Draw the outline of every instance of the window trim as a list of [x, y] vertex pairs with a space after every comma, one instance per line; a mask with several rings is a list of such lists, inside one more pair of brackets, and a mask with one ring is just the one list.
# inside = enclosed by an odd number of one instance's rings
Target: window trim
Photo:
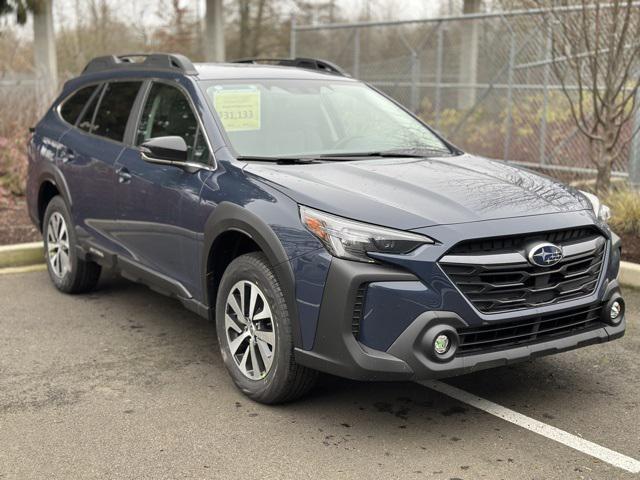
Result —
[[94, 94], [89, 101], [85, 106], [82, 111], [75, 124], [74, 127], [83, 132], [88, 133], [92, 133], [85, 130], [80, 127], [80, 120], [84, 118], [85, 115], [89, 113], [89, 107], [93, 104], [94, 98], [96, 101], [92, 115], [91, 113], [90, 126], [91, 129], [93, 125], [93, 118], [100, 102], [105, 88], [106, 83], [102, 81], [98, 86]]
[[[208, 134], [205, 128], [199, 113], [187, 89], [178, 82], [161, 78], [150, 78], [145, 88], [144, 94], [136, 112], [136, 118], [129, 136], [131, 147], [137, 150], [142, 154], [139, 146], [135, 145], [135, 135], [138, 130], [139, 124], [150, 92], [154, 83], [162, 83], [178, 89], [186, 98], [198, 124], [198, 127], [203, 134], [208, 148], [211, 159], [209, 163], [187, 162], [179, 164], [185, 166], [213, 172], [217, 170], [218, 166], [217, 160]], [[125, 133], [125, 138], [128, 136]]]

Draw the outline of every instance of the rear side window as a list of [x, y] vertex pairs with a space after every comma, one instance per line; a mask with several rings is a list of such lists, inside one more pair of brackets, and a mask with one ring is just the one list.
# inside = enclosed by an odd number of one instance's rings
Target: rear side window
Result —
[[93, 85], [91, 86], [85, 87], [79, 90], [64, 102], [60, 110], [60, 114], [65, 121], [75, 126], [75, 124], [85, 105], [89, 100], [96, 89], [98, 85]]
[[93, 122], [92, 133], [114, 140], [119, 141], [123, 140], [128, 118], [142, 82], [115, 82], [107, 84]]
[[95, 112], [96, 106], [100, 98], [101, 91], [104, 85], [100, 85], [99, 90], [93, 96], [89, 104], [82, 114], [77, 124], [78, 128], [91, 133], [92, 120]]

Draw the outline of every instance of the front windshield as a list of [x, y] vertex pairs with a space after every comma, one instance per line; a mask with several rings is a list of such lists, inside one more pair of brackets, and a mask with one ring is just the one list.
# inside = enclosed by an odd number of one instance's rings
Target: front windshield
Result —
[[341, 80], [252, 79], [248, 80], [206, 81], [202, 83], [211, 107], [216, 110], [233, 147], [240, 156], [287, 157], [334, 155], [413, 149], [449, 153], [449, 149], [427, 128], [391, 101], [364, 84]]

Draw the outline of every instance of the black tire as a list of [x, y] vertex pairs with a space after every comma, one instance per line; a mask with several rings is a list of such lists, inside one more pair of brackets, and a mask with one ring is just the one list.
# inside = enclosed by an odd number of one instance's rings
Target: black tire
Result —
[[[246, 395], [255, 401], [266, 404], [276, 404], [296, 400], [308, 392], [313, 386], [317, 378], [317, 372], [299, 365], [295, 361], [293, 348], [292, 325], [286, 302], [276, 275], [266, 257], [261, 253], [256, 252], [243, 255], [233, 260], [224, 272], [218, 291], [216, 305], [216, 327], [219, 345], [224, 363], [237, 387]], [[229, 340], [225, 323], [225, 316], [229, 294], [238, 282], [250, 281], [257, 286], [266, 299], [272, 314], [270, 318], [275, 337], [275, 344], [270, 367], [263, 378], [253, 379], [243, 373], [230, 351]]]
[[[101, 268], [98, 264], [80, 259], [77, 254], [77, 240], [76, 235], [67, 206], [62, 197], [56, 195], [48, 204], [44, 215], [42, 231], [45, 244], [45, 253], [48, 272], [50, 277], [56, 288], [62, 292], [70, 294], [83, 293], [94, 289], [100, 277]], [[68, 244], [68, 267], [59, 273], [54, 265], [53, 258], [49, 253], [49, 246], [51, 238], [49, 234], [50, 221], [53, 215], [60, 215], [64, 220], [67, 233], [66, 237]]]

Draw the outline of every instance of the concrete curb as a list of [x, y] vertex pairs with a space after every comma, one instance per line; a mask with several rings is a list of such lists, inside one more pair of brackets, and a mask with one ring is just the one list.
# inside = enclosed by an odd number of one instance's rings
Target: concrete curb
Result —
[[26, 243], [2, 246], [0, 246], [0, 269], [9, 268], [28, 266], [44, 263], [44, 247], [43, 242], [35, 242], [31, 243]]
[[[43, 242], [28, 243], [0, 246], [0, 273], [10, 273], [22, 271], [36, 271], [39, 269], [27, 269], [23, 270], [19, 267], [28, 267], [38, 265], [44, 265], [44, 247]], [[636, 288], [640, 288], [640, 264], [622, 261], [620, 265], [619, 281], [622, 285]]]
[[619, 280], [622, 285], [636, 288], [640, 288], [640, 264], [629, 262], [621, 261], [619, 277]]
[[16, 267], [0, 268], [0, 275], [15, 274], [27, 273], [45, 271], [48, 269], [45, 263], [40, 263], [42, 264], [28, 265], [29, 266]]

